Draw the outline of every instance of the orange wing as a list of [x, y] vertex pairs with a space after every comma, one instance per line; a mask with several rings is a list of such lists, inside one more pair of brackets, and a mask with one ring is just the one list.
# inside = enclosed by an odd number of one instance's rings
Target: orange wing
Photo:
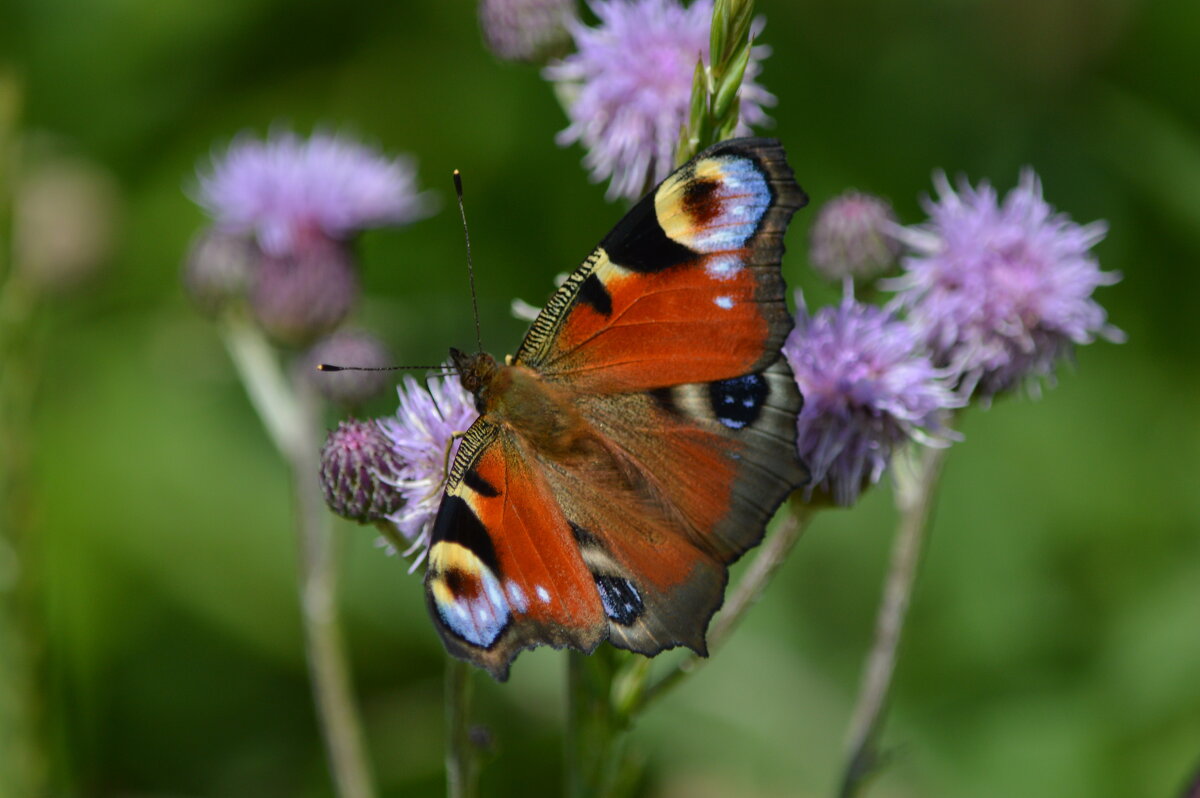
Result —
[[[579, 407], [605, 445], [607, 457], [588, 464], [548, 464], [545, 472], [562, 509], [573, 525], [589, 533], [579, 538], [583, 555], [605, 599], [607, 592], [638, 598], [632, 606], [605, 600], [609, 640], [616, 646], [649, 655], [681, 644], [705, 655], [705, 633], [710, 619], [722, 603], [728, 565], [761, 540], [766, 524], [785, 497], [808, 477], [795, 454], [796, 412], [801, 399], [790, 371], [781, 360], [753, 380], [756, 413], [735, 430], [722, 419], [723, 403], [713, 401], [713, 384], [685, 384], [661, 392], [581, 397]], [[751, 394], [737, 393], [739, 401]]]
[[616, 393], [732, 378], [764, 369], [774, 361], [793, 323], [787, 309], [779, 267], [787, 221], [808, 200], [795, 182], [778, 141], [763, 139], [738, 139], [717, 144], [678, 170], [640, 201], [557, 291], [536, 320], [513, 361], [534, 368], [550, 381], [567, 383], [579, 393]]
[[704, 654], [706, 626], [723, 599], [728, 565], [761, 539], [766, 523], [786, 496], [808, 477], [795, 452], [796, 418], [802, 400], [779, 349], [791, 328], [779, 265], [787, 222], [807, 198], [795, 183], [779, 143], [761, 138], [722, 142], [679, 169], [633, 208], [554, 295], [512, 360], [568, 400], [573, 447], [553, 452], [520, 425], [539, 424], [540, 411], [520, 405], [529, 398], [506, 393], [473, 425], [456, 457], [434, 528], [427, 575], [427, 597], [433, 617], [451, 653], [480, 665], [502, 680], [519, 650], [542, 644], [590, 651], [606, 637], [618, 646], [649, 655], [680, 644]]
[[507, 431], [481, 419], [472, 426], [460, 447], [434, 527], [426, 575], [426, 593], [431, 613], [450, 653], [489, 669], [498, 680], [506, 679], [510, 662], [520, 650], [541, 644], [591, 651], [604, 637], [606, 621], [596, 584], [584, 562], [569, 525], [534, 454]]
[[790, 372], [780, 360], [762, 373], [757, 412], [736, 430], [724, 421], [710, 384], [684, 384], [659, 394], [637, 393], [579, 398], [579, 410], [588, 418], [594, 449], [586, 456], [555, 460], [533, 449], [519, 437], [483, 418], [471, 428], [456, 460], [435, 525], [426, 579], [429, 607], [449, 651], [504, 678], [519, 651], [538, 645], [569, 646], [589, 653], [605, 637], [617, 646], [648, 655], [681, 645], [705, 655], [705, 630], [723, 599], [728, 564], [760, 540], [766, 523], [788, 493], [805, 479], [805, 470], [795, 457], [795, 415], [800, 399]]

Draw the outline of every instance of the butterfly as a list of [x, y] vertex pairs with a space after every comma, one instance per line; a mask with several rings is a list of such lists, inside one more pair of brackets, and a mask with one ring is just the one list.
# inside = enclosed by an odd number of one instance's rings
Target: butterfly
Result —
[[728, 565], [760, 541], [775, 510], [809, 476], [796, 451], [796, 417], [803, 401], [780, 348], [792, 327], [780, 267], [784, 234], [793, 213], [807, 203], [777, 140], [746, 138], [720, 142], [682, 166], [637, 203], [554, 293], [513, 356], [500, 363], [487, 353], [450, 352], [463, 387], [474, 396], [479, 416], [462, 437], [432, 529], [425, 583], [427, 606], [449, 652], [506, 680], [512, 660], [523, 650], [544, 644], [590, 652], [603, 641], [649, 656], [680, 645], [706, 656], [705, 630], [724, 598]]

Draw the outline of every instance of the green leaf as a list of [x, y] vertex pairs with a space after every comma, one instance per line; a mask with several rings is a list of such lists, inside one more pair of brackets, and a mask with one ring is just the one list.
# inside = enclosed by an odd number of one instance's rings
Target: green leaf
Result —
[[680, 128], [680, 132], [675, 155], [674, 164], [676, 168], [687, 162], [695, 153], [695, 148], [691, 140], [688, 124], [682, 124]]
[[689, 115], [690, 123], [694, 131], [701, 120], [708, 112], [708, 97], [709, 93], [708, 82], [708, 74], [705, 68], [703, 61], [698, 59], [693, 81], [692, 92], [690, 100]]
[[715, 120], [719, 123], [730, 114], [751, 55], [751, 48], [748, 42], [737, 55], [729, 70], [722, 78], [717, 90], [712, 106], [712, 113]]
[[710, 62], [717, 63], [723, 56], [726, 43], [730, 17], [729, 0], [719, 0], [714, 4], [710, 34]]
[[719, 127], [714, 142], [723, 141], [733, 137], [739, 118], [737, 114], [733, 114]]
[[726, 45], [730, 48], [729, 52], [722, 53], [722, 65], [728, 64], [739, 47], [747, 45], [750, 35], [750, 30], [753, 19], [754, 9], [753, 0], [733, 0], [732, 19]]

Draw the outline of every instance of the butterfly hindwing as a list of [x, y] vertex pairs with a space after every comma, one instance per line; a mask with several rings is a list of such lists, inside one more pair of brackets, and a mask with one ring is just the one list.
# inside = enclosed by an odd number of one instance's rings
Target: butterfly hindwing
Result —
[[[761, 540], [765, 525], [784, 498], [807, 476], [794, 454], [795, 414], [799, 396], [786, 362], [780, 359], [753, 380], [738, 380], [738, 425], [728, 425], [727, 386], [720, 383], [686, 384], [662, 392], [582, 397], [580, 408], [606, 443], [611, 461], [604, 479], [587, 470], [547, 469], [553, 487], [569, 518], [589, 532], [580, 547], [592, 572], [617, 578], [624, 594], [639, 596], [639, 612], [629, 620], [607, 611], [609, 640], [619, 647], [650, 655], [681, 644], [705, 654], [705, 630], [723, 598], [727, 565]], [[748, 381], [756, 386], [748, 394], [742, 387]], [[753, 396], [753, 409], [742, 403]]]

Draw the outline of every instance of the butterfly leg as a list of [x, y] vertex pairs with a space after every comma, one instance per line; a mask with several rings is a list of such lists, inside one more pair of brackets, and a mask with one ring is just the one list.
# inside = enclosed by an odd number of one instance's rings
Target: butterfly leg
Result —
[[453, 431], [445, 446], [443, 468], [443, 484], [448, 480], [450, 472], [453, 451], [455, 442], [465, 436], [468, 431]]

